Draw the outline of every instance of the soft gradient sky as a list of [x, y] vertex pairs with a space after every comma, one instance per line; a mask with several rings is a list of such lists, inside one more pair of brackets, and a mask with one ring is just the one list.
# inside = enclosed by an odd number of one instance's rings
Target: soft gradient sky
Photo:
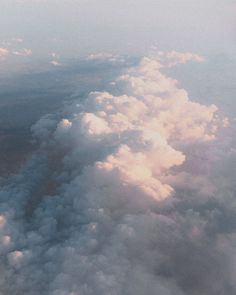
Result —
[[[31, 48], [34, 57], [44, 57], [53, 52], [57, 52], [63, 57], [83, 56], [95, 52], [107, 52], [136, 55], [146, 54], [154, 45], [163, 50], [191, 51], [206, 55], [222, 53], [229, 54], [235, 50], [236, 22], [236, 2], [229, 0], [122, 0], [0, 0], [0, 7], [1, 14], [0, 23], [0, 47], [12, 42], [13, 38], [20, 38], [24, 40], [20, 46]], [[10, 43], [7, 47], [16, 46]]]

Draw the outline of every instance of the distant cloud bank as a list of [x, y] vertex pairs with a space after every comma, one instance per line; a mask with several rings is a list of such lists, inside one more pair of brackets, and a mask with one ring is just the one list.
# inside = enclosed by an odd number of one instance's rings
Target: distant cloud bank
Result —
[[24, 42], [25, 41], [21, 38], [13, 38], [7, 41], [2, 41], [0, 44], [2, 44], [2, 47], [0, 47], [0, 58], [5, 58], [3, 59], [10, 58], [12, 57], [10, 56], [30, 56], [32, 55], [32, 51], [30, 48], [26, 48], [22, 46]]

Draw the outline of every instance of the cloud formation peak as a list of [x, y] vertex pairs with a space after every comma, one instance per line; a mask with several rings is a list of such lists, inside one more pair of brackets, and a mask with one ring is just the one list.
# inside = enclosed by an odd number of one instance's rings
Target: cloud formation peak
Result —
[[[233, 265], [228, 260], [232, 255], [235, 238], [233, 231], [222, 229], [218, 223], [223, 210], [229, 214], [228, 209], [219, 204], [217, 194], [213, 197], [211, 188], [215, 185], [208, 176], [203, 163], [199, 163], [203, 177], [199, 173], [190, 152], [196, 147], [200, 153], [202, 149], [210, 148], [215, 140], [218, 128], [224, 122], [217, 116], [218, 110], [213, 104], [208, 106], [190, 101], [187, 92], [179, 87], [177, 81], [163, 74], [161, 69], [191, 60], [200, 61], [196, 55], [171, 53], [161, 54], [154, 58], [143, 58], [138, 65], [129, 69], [109, 85], [110, 91], [91, 92], [85, 100], [79, 99], [60, 113], [48, 115], [40, 119], [32, 128], [34, 138], [39, 141], [40, 147], [38, 151], [20, 173], [4, 184], [0, 197], [1, 213], [0, 224], [2, 257], [0, 261], [1, 280], [0, 284], [3, 294], [98, 295], [141, 295], [145, 294], [180, 295], [193, 295], [234, 294], [235, 286], [231, 277], [227, 275]], [[215, 207], [208, 204], [211, 197]], [[204, 185], [206, 190], [198, 189]]]

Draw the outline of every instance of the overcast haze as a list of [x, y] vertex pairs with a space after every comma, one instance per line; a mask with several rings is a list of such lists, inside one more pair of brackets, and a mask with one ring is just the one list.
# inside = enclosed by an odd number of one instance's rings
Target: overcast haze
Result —
[[52, 51], [56, 51], [64, 56], [68, 57], [87, 54], [99, 51], [108, 51], [125, 54], [145, 54], [154, 46], [158, 46], [162, 50], [174, 50], [195, 51], [206, 54], [235, 50], [236, 1], [202, 0], [197, 1], [193, 0], [135, 0], [60, 0], [2, 0], [0, 4], [1, 17], [0, 24], [0, 37], [2, 41], [8, 41], [12, 38], [23, 38], [26, 46], [31, 47], [37, 57], [44, 56]]

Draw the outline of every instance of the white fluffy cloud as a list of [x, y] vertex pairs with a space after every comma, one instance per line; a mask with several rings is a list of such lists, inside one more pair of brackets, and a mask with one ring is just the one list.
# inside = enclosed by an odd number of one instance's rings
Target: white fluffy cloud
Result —
[[[79, 100], [61, 113], [42, 117], [32, 128], [34, 138], [40, 142], [40, 149], [18, 175], [4, 183], [0, 200], [1, 216], [0, 221], [2, 258], [0, 259], [1, 289], [4, 295], [10, 294], [91, 295], [157, 295], [193, 295], [234, 294], [236, 285], [227, 273], [233, 265], [227, 261], [231, 255], [235, 237], [229, 227], [225, 230], [218, 225], [223, 210], [218, 203], [213, 208], [208, 201], [217, 190], [210, 178], [203, 181], [198, 172], [192, 169], [194, 163], [190, 151], [196, 148], [209, 149], [216, 138], [217, 128], [222, 122], [217, 115], [217, 107], [213, 105], [206, 106], [189, 100], [188, 93], [178, 87], [177, 81], [161, 73], [163, 67], [200, 59], [193, 55], [172, 53], [160, 54], [155, 58], [143, 58], [139, 65], [128, 70], [110, 85], [111, 91], [91, 92], [85, 100]], [[197, 161], [207, 178], [207, 170]], [[228, 254], [223, 252], [225, 248], [230, 249]]]

